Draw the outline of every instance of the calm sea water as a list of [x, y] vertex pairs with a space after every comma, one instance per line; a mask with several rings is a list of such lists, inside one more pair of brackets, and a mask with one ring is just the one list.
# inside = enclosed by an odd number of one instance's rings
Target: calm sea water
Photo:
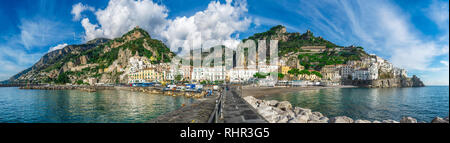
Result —
[[184, 104], [188, 105], [195, 100], [183, 97], [177, 97], [158, 95], [152, 95], [144, 93], [116, 90], [107, 90], [91, 93], [75, 90], [61, 90], [57, 91], [45, 90], [21, 90], [17, 88], [3, 87], [0, 90], [0, 123], [11, 122], [15, 123], [19, 122], [34, 123], [62, 123], [85, 123], [92, 122], [109, 123], [113, 122], [128, 123], [144, 122], [163, 114], [179, 108]]
[[380, 120], [378, 121], [389, 119], [399, 120], [404, 116], [410, 116], [422, 121], [430, 122], [435, 116], [445, 117], [449, 115], [449, 86], [427, 86], [429, 87], [411, 88], [376, 88], [372, 89], [366, 88], [353, 88], [331, 89], [305, 90], [293, 93], [281, 93], [277, 95], [263, 97], [263, 99], [272, 99], [282, 101], [289, 101], [294, 106], [311, 109], [313, 111], [317, 111], [322, 113], [328, 117], [343, 116], [347, 116], [355, 119]]

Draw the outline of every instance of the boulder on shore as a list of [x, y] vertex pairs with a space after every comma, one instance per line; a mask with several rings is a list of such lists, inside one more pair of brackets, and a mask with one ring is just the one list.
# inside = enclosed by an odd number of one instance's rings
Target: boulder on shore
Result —
[[329, 120], [329, 123], [352, 123], [354, 122], [353, 119], [350, 118], [346, 116], [337, 116], [339, 117], [334, 117]]
[[326, 117], [322, 117], [318, 120], [311, 120], [307, 122], [309, 123], [328, 123], [329, 119]]
[[318, 112], [312, 112], [312, 114], [320, 118], [324, 117], [322, 113]]
[[269, 101], [264, 101], [267, 105], [272, 106], [276, 106], [278, 103], [278, 101], [274, 100], [267, 100]]
[[296, 115], [299, 115], [303, 113], [303, 112], [308, 113], [308, 115], [313, 113], [310, 111], [312, 110], [303, 108], [297, 107], [296, 106], [293, 110]]
[[305, 114], [306, 115], [301, 115], [297, 116], [296, 121], [297, 119], [298, 123], [308, 123], [309, 117], [309, 116]]
[[382, 123], [399, 123], [399, 122], [394, 120], [388, 119], [390, 120], [383, 120]]
[[448, 120], [443, 119], [439, 117], [435, 117], [431, 122], [432, 123], [449, 123], [448, 118], [446, 119]]
[[276, 105], [276, 107], [284, 111], [291, 110], [292, 108], [292, 104], [291, 106], [290, 102], [286, 101], [281, 101], [283, 102], [278, 102]]
[[358, 120], [355, 121], [355, 123], [373, 123], [371, 121], [358, 119]]
[[400, 123], [417, 123], [417, 120], [411, 117], [403, 117], [400, 121]]

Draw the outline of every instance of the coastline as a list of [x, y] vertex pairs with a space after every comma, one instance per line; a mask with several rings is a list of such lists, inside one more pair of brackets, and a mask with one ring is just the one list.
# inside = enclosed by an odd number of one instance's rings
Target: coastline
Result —
[[[39, 85], [37, 86], [22, 86], [18, 87], [19, 89], [24, 90], [78, 90], [88, 92], [95, 92], [98, 90], [122, 90], [140, 92], [154, 94], [158, 94], [170, 96], [183, 96], [191, 98], [201, 98], [208, 93], [205, 91], [200, 92], [182, 91], [169, 90], [165, 91], [162, 87], [141, 87], [119, 86], [90, 86], [82, 85], [84, 86], [63, 85], [53, 85], [45, 86]], [[208, 89], [210, 88], [206, 88], [204, 89]]]

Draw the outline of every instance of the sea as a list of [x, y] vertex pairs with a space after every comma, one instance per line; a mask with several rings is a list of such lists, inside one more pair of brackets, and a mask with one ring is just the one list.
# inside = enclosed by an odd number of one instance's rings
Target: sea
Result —
[[78, 90], [23, 90], [16, 87], [0, 87], [0, 123], [144, 123], [161, 115], [180, 108], [184, 105], [188, 105], [194, 102], [195, 99], [178, 96], [177, 97], [151, 94], [146, 93], [121, 90], [100, 90], [96, 92], [86, 92]]

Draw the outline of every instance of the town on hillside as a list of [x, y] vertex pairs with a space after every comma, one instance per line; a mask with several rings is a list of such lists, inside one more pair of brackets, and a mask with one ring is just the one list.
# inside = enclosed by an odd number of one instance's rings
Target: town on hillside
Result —
[[[33, 66], [15, 75], [8, 80], [11, 83], [15, 83], [97, 85], [119, 84], [136, 86], [159, 85], [182, 83], [188, 83], [216, 85], [224, 83], [250, 84], [256, 86], [331, 86], [350, 85], [364, 87], [408, 87], [425, 86], [417, 76], [408, 77], [406, 70], [396, 67], [386, 60], [373, 54], [367, 54], [361, 46], [339, 46], [327, 40], [320, 36], [316, 37], [309, 29], [304, 33], [289, 33], [284, 26], [278, 25], [265, 32], [257, 33], [241, 41], [245, 43], [252, 39], [257, 45], [260, 41], [267, 43], [274, 41], [278, 42], [276, 49], [278, 54], [275, 62], [267, 63], [249, 60], [250, 49], [245, 49], [241, 52], [222, 46], [222, 52], [210, 50], [200, 50], [200, 54], [194, 56], [190, 55], [191, 64], [182, 64], [174, 62], [174, 58], [179, 57], [186, 58], [171, 51], [162, 41], [154, 39], [143, 29], [136, 27], [122, 36], [111, 40], [102, 38], [89, 41], [85, 44], [67, 46], [61, 49], [50, 52], [45, 55]], [[203, 66], [194, 65], [195, 61], [205, 62], [203, 57], [210, 57], [217, 52], [224, 58], [223, 51], [232, 51], [233, 56], [223, 60], [232, 60], [232, 65], [218, 64], [214, 63], [215, 66], [203, 63]], [[260, 45], [256, 47], [256, 51], [272, 51], [271, 46], [257, 50]], [[259, 55], [268, 59], [271, 55], [261, 54], [251, 58], [260, 59]], [[190, 51], [191, 54], [196, 51]]]
[[[140, 86], [145, 83], [154, 83], [156, 84], [175, 83], [219, 84], [224, 82], [242, 84], [251, 84], [255, 86], [265, 86], [269, 87], [278, 86], [328, 86], [353, 85], [371, 87], [398, 87], [423, 86], [423, 83], [416, 83], [417, 77], [409, 78], [405, 69], [396, 67], [391, 63], [380, 57], [372, 54], [359, 60], [348, 61], [344, 64], [340, 64], [324, 65], [319, 71], [306, 64], [306, 68], [300, 61], [294, 64], [288, 61], [291, 59], [285, 57], [279, 59], [276, 65], [261, 64], [253, 67], [247, 66], [228, 68], [225, 66], [218, 66], [212, 67], [206, 66], [178, 65], [165, 63], [153, 64], [147, 59], [141, 60], [138, 58], [131, 58], [130, 63], [131, 67], [127, 69], [128, 77], [128, 83], [136, 86]], [[300, 48], [307, 52], [294, 53], [299, 54], [310, 53], [320, 54], [330, 50], [323, 46], [305, 46]], [[342, 48], [338, 47], [332, 49], [337, 52], [356, 50], [359, 47], [351, 46]], [[94, 81], [90, 84], [96, 84]], [[293, 52], [288, 54], [293, 55]], [[270, 75], [277, 74], [274, 76]]]

